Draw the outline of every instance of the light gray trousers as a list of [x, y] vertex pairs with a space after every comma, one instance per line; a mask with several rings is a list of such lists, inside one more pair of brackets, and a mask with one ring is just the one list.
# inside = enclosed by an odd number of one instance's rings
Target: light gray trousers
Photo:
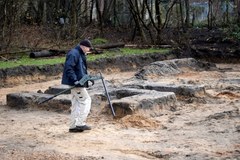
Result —
[[75, 88], [71, 90], [72, 97], [71, 102], [72, 104], [71, 109], [70, 124], [70, 128], [74, 128], [77, 126], [81, 126], [86, 125], [86, 120], [91, 108], [91, 98], [88, 93], [86, 89], [87, 88]]

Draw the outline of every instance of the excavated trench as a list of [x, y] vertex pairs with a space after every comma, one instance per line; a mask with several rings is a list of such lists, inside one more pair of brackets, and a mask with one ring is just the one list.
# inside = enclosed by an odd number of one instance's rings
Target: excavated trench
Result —
[[[164, 109], [172, 111], [176, 110], [177, 102], [178, 104], [177, 97], [193, 98], [198, 99], [205, 96], [205, 85], [203, 84], [185, 83], [176, 81], [170, 82], [163, 82], [160, 80], [164, 77], [170, 77], [183, 74], [190, 72], [219, 71], [216, 64], [199, 60], [192, 58], [182, 58], [176, 59], [177, 55], [171, 54], [162, 55], [156, 54], [150, 54], [149, 56], [131, 57], [122, 57], [115, 59], [109, 59], [101, 60], [95, 63], [89, 63], [90, 69], [94, 72], [101, 70], [105, 72], [122, 72], [131, 70], [131, 71], [135, 70], [136, 72], [134, 76], [128, 79], [126, 79], [120, 84], [114, 84], [108, 81], [107, 85], [113, 107], [117, 117], [123, 117], [130, 114], [133, 114], [141, 109], [153, 109], [158, 111]], [[23, 108], [33, 107], [60, 112], [64, 112], [69, 111], [69, 107], [71, 103], [69, 92], [59, 96], [43, 104], [39, 105], [40, 102], [64, 90], [68, 89], [68, 86], [60, 85], [49, 86], [49, 89], [45, 91], [40, 90], [36, 93], [28, 92], [12, 93], [7, 95], [7, 105], [11, 107], [20, 109]], [[97, 82], [94, 87], [88, 89], [93, 99], [92, 106], [97, 106], [105, 102], [106, 102], [106, 95], [101, 82]], [[48, 73], [55, 73], [54, 75], [48, 74], [48, 76], [60, 76], [57, 74], [63, 66], [61, 65], [56, 65], [52, 67], [48, 66], [45, 69], [37, 67], [39, 69], [28, 69], [33, 75], [37, 75], [41, 72]], [[105, 103], [104, 106], [103, 112], [110, 113], [108, 109], [109, 105]]]
[[[67, 133], [68, 114], [62, 112], [69, 112], [71, 94], [61, 95], [41, 105], [37, 103], [67, 88], [59, 84], [49, 86], [46, 90], [39, 87], [38, 92], [24, 91], [10, 93], [6, 95], [6, 105], [15, 109], [1, 108], [0, 124], [1, 136], [0, 143], [1, 159], [92, 159], [133, 159], [140, 159], [144, 160], [151, 159], [236, 159], [240, 156], [239, 139], [240, 126], [239, 122], [240, 90], [240, 69], [239, 57], [225, 59], [229, 63], [223, 63], [226, 56], [218, 63], [209, 61], [213, 56], [208, 59], [187, 58], [179, 53], [174, 52], [166, 55], [154, 54], [132, 57], [120, 57], [116, 59], [106, 59], [93, 63], [89, 63], [91, 73], [96, 73], [101, 70], [106, 77], [106, 83], [117, 118], [112, 118], [101, 81], [97, 81], [93, 87], [87, 88], [92, 98], [92, 109], [88, 119], [89, 123], [95, 127], [91, 131], [73, 135]], [[28, 83], [28, 87], [35, 83], [55, 79], [60, 79], [63, 65], [36, 67], [21, 67], [17, 69], [7, 69], [1, 71], [1, 88]], [[131, 72], [130, 76], [125, 76], [129, 71]]]

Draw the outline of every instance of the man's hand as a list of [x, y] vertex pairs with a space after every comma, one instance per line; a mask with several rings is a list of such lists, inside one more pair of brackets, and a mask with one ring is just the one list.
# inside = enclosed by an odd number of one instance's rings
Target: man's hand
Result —
[[75, 81], [74, 84], [76, 87], [81, 87], [80, 82], [79, 81]]
[[102, 76], [95, 76], [87, 75], [87, 74], [83, 76], [79, 81], [75, 81], [74, 84], [76, 87], [84, 87], [84, 86], [88, 87], [88, 82], [90, 81], [91, 82], [91, 86], [95, 85], [94, 84], [94, 81], [100, 79], [102, 79]]
[[[94, 85], [94, 81], [92, 80], [88, 80], [84, 82], [84, 83], [79, 81], [75, 81], [74, 84], [74, 86], [79, 87], [88, 87], [88, 81], [91, 81], [92, 84], [90, 85], [93, 86]], [[82, 85], [82, 83], [83, 83], [83, 84]]]
[[91, 82], [91, 86], [93, 86], [95, 84], [94, 80], [88, 80]]

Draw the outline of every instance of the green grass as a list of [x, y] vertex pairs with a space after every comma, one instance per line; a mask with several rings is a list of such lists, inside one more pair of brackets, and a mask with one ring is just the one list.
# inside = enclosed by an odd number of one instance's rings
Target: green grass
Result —
[[66, 57], [50, 58], [52, 59], [48, 58], [49, 59], [45, 58], [44, 59], [42, 58], [36, 59], [30, 58], [27, 56], [22, 56], [21, 58], [17, 60], [7, 61], [1, 61], [0, 64], [0, 69], [7, 68], [11, 68], [19, 66], [28, 66], [30, 65], [41, 66], [49, 64], [59, 64], [64, 62], [65, 58]]
[[[65, 57], [49, 58], [35, 58], [37, 59], [30, 58], [26, 55], [25, 55], [20, 58], [16, 60], [8, 61], [0, 61], [0, 69], [9, 68], [11, 68], [23, 65], [24, 66], [31, 65], [40, 66], [47, 65], [64, 63], [65, 59]], [[119, 56], [138, 55], [142, 54], [149, 53], [163, 54], [169, 52], [169, 49], [156, 49], [152, 48], [148, 49], [134, 49], [126, 48], [122, 48], [116, 51], [107, 51], [102, 54], [92, 55], [91, 54], [87, 56], [87, 60], [90, 61], [94, 61], [101, 58], [111, 58]]]
[[139, 55], [149, 53], [163, 54], [168, 52], [171, 50], [167, 49], [156, 49], [152, 48], [148, 49], [137, 49], [127, 48], [123, 48], [118, 51], [111, 52], [109, 51], [103, 53], [105, 54], [92, 55], [88, 55], [88, 61], [92, 61], [102, 58], [111, 58], [121, 56], [122, 56]]
[[106, 39], [100, 38], [96, 38], [91, 41], [93, 45], [95, 45], [104, 44], [108, 42]]

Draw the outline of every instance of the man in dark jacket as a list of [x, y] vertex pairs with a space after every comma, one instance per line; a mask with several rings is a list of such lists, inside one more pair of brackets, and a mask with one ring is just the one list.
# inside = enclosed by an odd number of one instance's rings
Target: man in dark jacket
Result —
[[91, 98], [88, 93], [86, 89], [88, 86], [87, 82], [84, 86], [79, 86], [78, 82], [84, 75], [88, 74], [87, 72], [87, 68], [86, 55], [89, 53], [92, 46], [90, 41], [88, 40], [82, 40], [77, 46], [68, 52], [64, 66], [64, 69], [62, 79], [62, 84], [73, 86], [76, 85], [77, 87], [71, 90], [72, 97], [71, 102], [72, 103], [71, 110], [71, 120], [70, 125], [69, 132], [82, 132], [85, 130], [90, 130], [91, 128], [92, 127], [86, 125], [86, 120], [91, 108]]

